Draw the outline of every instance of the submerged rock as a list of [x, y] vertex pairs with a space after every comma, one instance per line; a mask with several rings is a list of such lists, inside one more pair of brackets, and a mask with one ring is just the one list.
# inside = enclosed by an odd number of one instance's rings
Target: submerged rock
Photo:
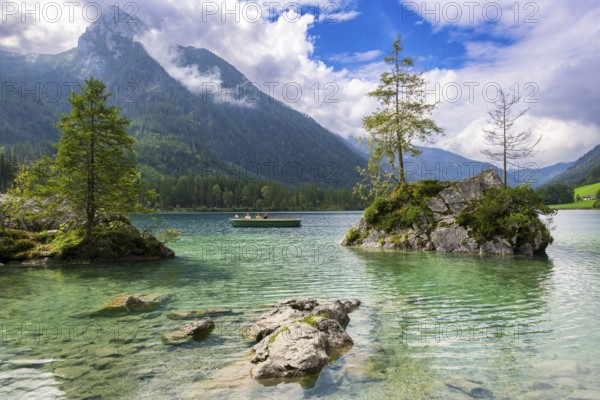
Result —
[[89, 372], [89, 369], [86, 367], [73, 366], [75, 367], [64, 367], [58, 368], [54, 370], [54, 375], [60, 378], [67, 380], [74, 380], [81, 377]]
[[163, 335], [162, 338], [163, 343], [169, 345], [179, 345], [191, 342], [194, 340], [201, 340], [206, 338], [215, 328], [215, 324], [211, 317], [207, 317], [200, 320], [188, 323], [182, 328], [176, 331]]
[[575, 392], [571, 393], [567, 399], [568, 400], [600, 400], [600, 391], [586, 390], [576, 390]]
[[208, 317], [201, 320], [189, 323], [184, 326], [183, 331], [187, 336], [198, 337], [206, 335], [210, 333], [215, 327], [215, 322], [210, 318]]
[[482, 386], [481, 382], [460, 378], [456, 378], [445, 382], [446, 386], [463, 392], [474, 398], [491, 399], [493, 398], [493, 393], [488, 389]]
[[238, 314], [231, 309], [207, 309], [205, 310], [180, 310], [168, 312], [166, 315], [167, 318], [174, 320], [187, 320], [205, 317], [209, 317], [226, 316], [234, 315]]
[[96, 316], [101, 315], [109, 315], [117, 313], [142, 312], [146, 312], [155, 309], [167, 300], [169, 299], [169, 296], [163, 295], [135, 295], [123, 294], [111, 298], [106, 304], [96, 311], [88, 315]]
[[574, 360], [553, 360], [549, 361], [545, 361], [537, 365], [537, 367], [540, 371], [541, 375], [547, 378], [567, 377], [571, 378], [583, 375], [589, 374], [591, 371], [589, 367]]
[[280, 378], [297, 378], [318, 374], [323, 367], [353, 346], [353, 341], [342, 326], [348, 325], [349, 319], [347, 314], [355, 310], [360, 304], [359, 300], [337, 301], [320, 305], [315, 299], [290, 299], [276, 304], [274, 309], [264, 314], [257, 323], [249, 327], [245, 333], [249, 337], [258, 342], [253, 349], [254, 355], [251, 362], [257, 365], [251, 369], [251, 376], [256, 379]]

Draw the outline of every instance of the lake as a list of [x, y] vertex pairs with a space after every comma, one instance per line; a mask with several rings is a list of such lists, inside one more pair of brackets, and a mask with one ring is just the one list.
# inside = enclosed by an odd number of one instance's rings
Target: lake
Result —
[[[136, 224], [180, 228], [181, 240], [171, 246], [178, 255], [177, 259], [157, 262], [44, 269], [0, 268], [0, 395], [1, 399], [98, 398], [154, 399], [179, 398], [219, 398], [428, 399], [433, 398], [466, 399], [471, 397], [446, 385], [451, 379], [474, 380], [497, 399], [534, 398], [566, 398], [577, 390], [600, 391], [600, 257], [600, 211], [561, 211], [553, 220], [555, 243], [548, 250], [548, 258], [487, 257], [372, 251], [342, 248], [339, 244], [346, 231], [359, 220], [361, 213], [309, 213], [271, 214], [302, 218], [303, 226], [298, 229], [232, 229], [227, 223], [232, 214], [164, 214], [151, 221], [137, 216]], [[240, 336], [243, 326], [252, 322], [274, 302], [299, 296], [325, 300], [359, 298], [363, 305], [352, 314], [348, 332], [356, 344], [349, 352], [324, 369], [317, 379], [288, 383], [262, 384], [249, 379], [247, 364], [251, 345]], [[232, 309], [231, 314], [215, 318], [217, 327], [207, 340], [177, 347], [163, 344], [160, 336], [181, 327], [184, 322], [167, 318], [169, 310]], [[88, 316], [117, 294], [170, 294], [170, 300], [152, 312], [104, 317]]]

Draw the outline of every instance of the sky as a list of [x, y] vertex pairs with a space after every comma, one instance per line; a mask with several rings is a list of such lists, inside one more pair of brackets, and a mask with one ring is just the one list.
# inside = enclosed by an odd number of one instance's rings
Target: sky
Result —
[[483, 1], [409, 0], [322, 0], [272, 1], [226, 0], [204, 1], [194, 0], [96, 1], [3, 1], [0, 5], [0, 49], [23, 53], [56, 53], [76, 47], [78, 36], [104, 13], [111, 13], [107, 6], [116, 4], [131, 15], [130, 23], [144, 22], [149, 29], [137, 38], [171, 75], [192, 91], [199, 91], [205, 81], [219, 81], [219, 70], [203, 75], [193, 68], [177, 68], [174, 44], [207, 48], [235, 66], [260, 88], [294, 108], [309, 115], [330, 130], [344, 137], [365, 135], [361, 120], [379, 107], [376, 100], [365, 95], [376, 87], [381, 73], [390, 69], [383, 61], [397, 35], [403, 35], [404, 55], [415, 59], [415, 71], [422, 73], [427, 82], [427, 100], [439, 102], [433, 117], [446, 134], [436, 138], [433, 146], [482, 160], [483, 132], [499, 87], [522, 98], [515, 111], [530, 108], [514, 127], [516, 131], [531, 128], [543, 138], [533, 161], [540, 166], [576, 159], [600, 143], [600, 68], [600, 3], [596, 0]]

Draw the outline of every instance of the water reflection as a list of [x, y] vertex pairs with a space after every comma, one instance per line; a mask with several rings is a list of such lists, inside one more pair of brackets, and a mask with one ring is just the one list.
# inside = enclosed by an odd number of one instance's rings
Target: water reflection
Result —
[[373, 337], [378, 339], [380, 348], [372, 358], [376, 370], [388, 381], [400, 365], [411, 365], [422, 372], [423, 368], [432, 370], [424, 375], [429, 378], [436, 377], [425, 387], [446, 390], [438, 384], [456, 375], [462, 375], [504, 392], [510, 388], [527, 367], [525, 361], [530, 354], [536, 352], [541, 336], [548, 334], [546, 315], [548, 311], [547, 301], [549, 284], [553, 271], [553, 264], [546, 258], [529, 259], [506, 257], [486, 257], [429, 253], [407, 253], [355, 250], [354, 254], [364, 262], [367, 272], [373, 276], [381, 296], [376, 305]]

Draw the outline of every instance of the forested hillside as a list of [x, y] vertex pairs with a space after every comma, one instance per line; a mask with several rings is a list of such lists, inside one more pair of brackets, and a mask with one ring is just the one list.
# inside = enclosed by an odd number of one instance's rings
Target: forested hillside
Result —
[[112, 14], [92, 24], [79, 39], [77, 48], [57, 55], [22, 55], [0, 52], [0, 73], [5, 101], [0, 109], [0, 146], [21, 146], [20, 155], [25, 158], [38, 151], [39, 143], [57, 141], [58, 133], [54, 127], [59, 114], [66, 111], [69, 92], [90, 75], [106, 82], [113, 94], [112, 102], [122, 106], [124, 115], [133, 121], [129, 131], [138, 141], [139, 160], [146, 174], [155, 178], [178, 178], [184, 176], [205, 176], [207, 169], [220, 171], [221, 175], [230, 176], [233, 169], [243, 177], [257, 176], [289, 186], [316, 184], [326, 187], [351, 187], [359, 179], [355, 166], [364, 164], [364, 160], [339, 137], [325, 129], [311, 118], [262, 93], [251, 101], [245, 96], [251, 86], [247, 78], [224, 60], [207, 50], [179, 47], [179, 61], [180, 66], [195, 68], [200, 73], [216, 74], [221, 82], [221, 91], [237, 91], [233, 101], [223, 101], [222, 95], [193, 92], [169, 75], [134, 37], [144, 28], [143, 24], [125, 24], [126, 16], [114, 19]]
[[600, 145], [598, 145], [575, 162], [573, 166], [552, 180], [551, 183], [564, 183], [575, 187], [593, 183], [600, 182]]

